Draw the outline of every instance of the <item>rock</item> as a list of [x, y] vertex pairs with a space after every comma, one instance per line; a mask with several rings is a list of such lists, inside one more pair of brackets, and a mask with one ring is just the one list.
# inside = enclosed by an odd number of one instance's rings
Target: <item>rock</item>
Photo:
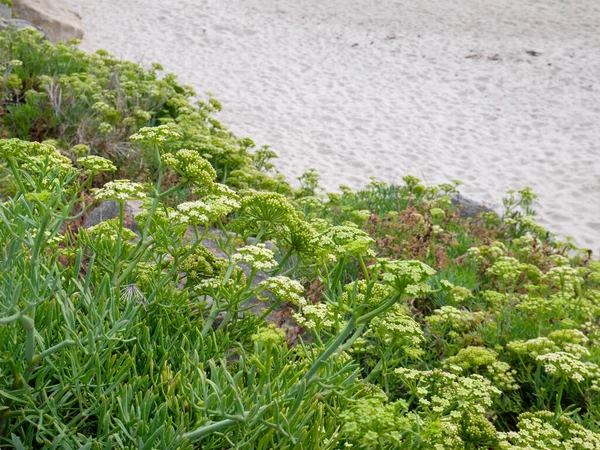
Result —
[[5, 19], [11, 19], [12, 17], [12, 12], [11, 7], [3, 3], [0, 3], [0, 18]]
[[82, 38], [84, 33], [81, 18], [74, 13], [69, 11], [58, 5], [56, 1], [40, 0], [13, 0], [13, 10], [19, 18], [27, 20], [37, 27], [43, 29], [50, 40], [54, 42], [65, 41], [75, 38]]
[[[83, 225], [84, 228], [89, 228], [107, 220], [117, 218], [119, 215], [119, 203], [113, 200], [103, 202], [97, 207], [90, 211], [85, 218]], [[139, 232], [137, 225], [134, 218], [141, 210], [141, 201], [125, 201], [124, 216], [124, 226], [139, 234]]]
[[46, 39], [47, 37], [45, 31], [37, 27], [30, 22], [22, 19], [8, 19], [0, 18], [0, 31], [6, 28], [11, 27], [20, 30], [30, 28], [35, 30], [41, 33]]
[[491, 210], [483, 204], [481, 204], [463, 197], [458, 194], [452, 195], [452, 203], [457, 207], [459, 216], [466, 218], [477, 218], [481, 213], [485, 213]]

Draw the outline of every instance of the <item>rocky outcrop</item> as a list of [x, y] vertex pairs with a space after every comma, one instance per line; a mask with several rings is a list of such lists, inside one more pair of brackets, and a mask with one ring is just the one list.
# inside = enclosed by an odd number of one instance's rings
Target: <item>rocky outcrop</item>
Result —
[[0, 19], [11, 19], [12, 17], [12, 11], [10, 6], [6, 4], [0, 2]]
[[[83, 227], [88, 228], [107, 220], [117, 218], [119, 215], [119, 206], [118, 202], [111, 200], [103, 202], [98, 206], [90, 211], [86, 216], [84, 220]], [[137, 233], [139, 232], [137, 225], [134, 219], [135, 215], [141, 212], [141, 201], [136, 200], [134, 201], [126, 201], [124, 207], [124, 226]]]
[[458, 213], [460, 217], [466, 218], [470, 218], [475, 219], [481, 214], [492, 210], [483, 204], [467, 199], [463, 197], [458, 194], [452, 195], [452, 202], [457, 208]]
[[36, 30], [41, 33], [47, 38], [46, 33], [41, 29], [35, 26], [31, 23], [27, 21], [22, 19], [8, 18], [0, 17], [0, 32], [6, 28], [13, 28], [19, 30], [30, 28]]
[[19, 18], [27, 21], [44, 31], [47, 37], [53, 42], [64, 41], [74, 38], [82, 38], [84, 33], [81, 18], [74, 13], [69, 11], [58, 5], [56, 1], [42, 0], [13, 0], [13, 11]]

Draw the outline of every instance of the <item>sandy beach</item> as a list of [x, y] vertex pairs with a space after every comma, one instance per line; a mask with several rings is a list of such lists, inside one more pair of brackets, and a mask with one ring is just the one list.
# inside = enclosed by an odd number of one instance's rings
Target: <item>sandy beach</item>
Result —
[[459, 178], [463, 195], [499, 209], [506, 190], [530, 185], [539, 196], [538, 220], [558, 235], [572, 235], [578, 244], [600, 253], [600, 3], [596, 0], [431, 0], [427, 2], [373, 0], [170, 0], [56, 0], [81, 15], [85, 26], [84, 50], [104, 48], [119, 57], [147, 64], [156, 61], [200, 92], [212, 91], [225, 107], [219, 119], [239, 135], [251, 137], [258, 145], [269, 144], [280, 156], [276, 167], [292, 181], [311, 166], [318, 170], [325, 188], [332, 191], [342, 184], [358, 189], [374, 178], [398, 183], [403, 175], [413, 174], [432, 184]]

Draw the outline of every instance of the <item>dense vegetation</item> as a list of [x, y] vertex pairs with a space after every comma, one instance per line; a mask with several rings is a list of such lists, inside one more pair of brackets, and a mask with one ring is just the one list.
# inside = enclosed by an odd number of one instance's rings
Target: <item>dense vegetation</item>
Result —
[[[220, 108], [217, 100], [195, 101], [192, 89], [180, 85], [174, 76], [115, 59], [107, 53], [85, 54], [73, 43], [52, 45], [31, 31], [0, 33], [0, 115], [3, 200], [0, 212], [0, 448], [167, 448], [346, 449], [600, 449], [600, 263], [570, 243], [561, 243], [535, 222], [530, 189], [509, 193], [502, 216], [490, 211], [469, 218], [452, 199], [460, 183], [429, 186], [409, 175], [397, 186], [374, 181], [362, 191], [322, 194], [314, 171], [302, 175], [300, 189], [294, 189], [272, 170], [273, 152], [233, 135], [213, 117]], [[105, 199], [118, 202], [119, 216], [86, 229], [80, 225], [89, 210]], [[132, 225], [126, 216], [128, 203], [138, 200], [142, 208]]]

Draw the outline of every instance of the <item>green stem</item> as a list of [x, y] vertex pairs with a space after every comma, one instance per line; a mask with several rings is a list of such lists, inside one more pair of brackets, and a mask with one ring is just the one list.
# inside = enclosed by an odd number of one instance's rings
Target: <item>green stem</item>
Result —
[[346, 326], [338, 336], [322, 354], [318, 358], [313, 364], [310, 370], [306, 373], [302, 379], [308, 382], [312, 381], [313, 378], [326, 361], [341, 347], [347, 338], [353, 331], [355, 327], [356, 323], [354, 318], [351, 318]]
[[124, 223], [124, 202], [119, 200], [119, 210], [118, 231], [115, 255], [115, 270], [113, 276], [114, 286], [118, 285], [119, 275], [119, 269], [121, 265], [121, 257], [122, 239], [122, 235]]
[[34, 357], [35, 345], [35, 325], [34, 320], [27, 316], [23, 315], [20, 318], [22, 326], [25, 330], [26, 334], [26, 349], [25, 356], [27, 364], [30, 365], [33, 361]]
[[200, 427], [194, 431], [184, 434], [183, 437], [193, 442], [201, 439], [205, 437], [210, 434], [217, 432], [234, 424], [238, 423], [238, 421], [231, 419], [227, 419]]
[[162, 199], [166, 197], [179, 190], [182, 185], [183, 184], [179, 183], [178, 184], [163, 192], [158, 195], [159, 198]]
[[293, 253], [293, 249], [289, 249], [279, 263], [278, 267], [275, 269], [272, 275], [273, 276], [277, 275], [283, 270], [285, 265], [292, 255]]
[[17, 313], [10, 316], [2, 318], [0, 318], [0, 325], [5, 324], [11, 323], [15, 321], [20, 319], [21, 315], [18, 313]]
[[9, 157], [8, 159], [8, 163], [11, 170], [14, 176], [20, 191], [22, 195], [25, 195], [26, 191], [25, 187], [21, 178], [19, 174], [19, 170], [16, 166], [14, 158]]
[[359, 259], [361, 267], [363, 271], [364, 277], [368, 284], [370, 281], [370, 277], [363, 258], [362, 255], [359, 255], [358, 259]]
[[263, 224], [258, 234], [254, 239], [252, 243], [252, 245], [256, 245], [258, 243], [265, 233], [266, 229]]
[[391, 298], [380, 306], [374, 310], [370, 312], [365, 314], [357, 319], [356, 322], [359, 324], [367, 323], [373, 318], [381, 314], [391, 308], [394, 304], [398, 302], [400, 295]]
[[557, 394], [556, 397], [555, 416], [558, 417], [562, 412], [562, 406], [561, 404], [562, 398], [565, 382], [564, 378], [561, 378], [559, 389]]
[[64, 348], [71, 346], [76, 345], [76, 342], [72, 340], [66, 340], [58, 344], [45, 350], [39, 354], [35, 355], [33, 359], [27, 368], [27, 375], [31, 374], [37, 363], [39, 363], [42, 359], [51, 355], [58, 352]]

